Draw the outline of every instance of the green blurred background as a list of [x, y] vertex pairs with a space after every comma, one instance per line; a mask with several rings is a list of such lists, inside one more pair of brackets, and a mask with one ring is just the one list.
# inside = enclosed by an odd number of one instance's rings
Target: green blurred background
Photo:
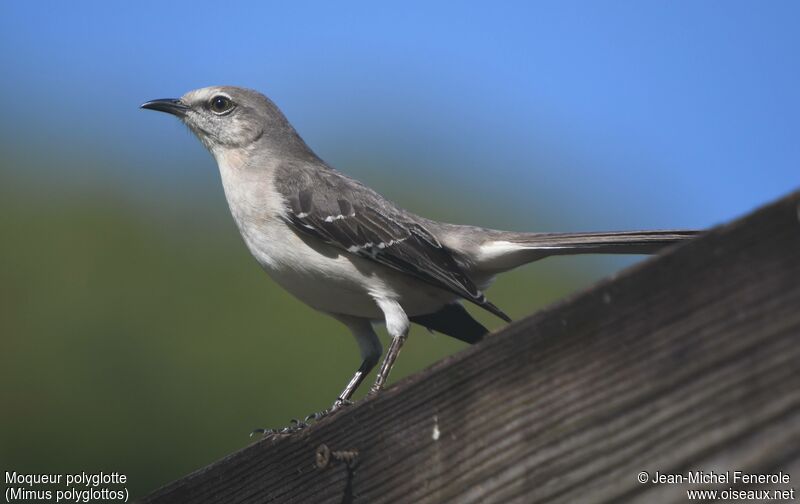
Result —
[[[270, 281], [246, 250], [228, 213], [221, 189], [207, 200], [165, 200], [146, 205], [115, 193], [93, 189], [39, 199], [32, 189], [18, 183], [13, 193], [4, 191], [0, 205], [0, 235], [13, 238], [0, 247], [0, 332], [4, 336], [0, 364], [3, 373], [1, 442], [4, 468], [24, 472], [102, 470], [127, 473], [136, 496], [244, 446], [253, 427], [283, 427], [291, 419], [328, 407], [360, 363], [356, 344], [344, 326], [302, 305]], [[598, 277], [603, 269], [594, 260], [560, 260], [501, 278], [492, 289], [492, 299], [516, 319]], [[392, 375], [391, 382], [417, 371], [464, 346], [461, 342], [415, 327]], [[445, 209], [416, 205], [428, 215], [445, 215], [459, 210], [455, 205]], [[500, 326], [497, 320], [469, 308], [492, 329]]]
[[[128, 475], [132, 493], [139, 496], [248, 444], [253, 427], [276, 427], [329, 405], [360, 363], [355, 342], [343, 326], [309, 309], [277, 288], [249, 255], [229, 215], [213, 160], [173, 117], [137, 110], [140, 103], [216, 83], [255, 87], [273, 97], [318, 155], [412, 210], [433, 218], [507, 229], [552, 231], [706, 227], [732, 218], [799, 186], [798, 3], [694, 2], [529, 2], [451, 6], [306, 3], [112, 3], [99, 2], [5, 2], [0, 24], [0, 153], [0, 470], [31, 472], [119, 471]], [[551, 258], [503, 277], [489, 290], [490, 299], [517, 319], [640, 258]], [[459, 342], [415, 328], [390, 379], [395, 382], [462, 348]], [[470, 308], [481, 321], [496, 329], [498, 321]]]

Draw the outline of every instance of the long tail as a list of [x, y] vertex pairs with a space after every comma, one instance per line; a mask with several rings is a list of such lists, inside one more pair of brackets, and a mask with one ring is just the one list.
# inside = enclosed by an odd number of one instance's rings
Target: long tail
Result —
[[522, 233], [500, 232], [480, 245], [477, 264], [478, 268], [484, 271], [497, 272], [505, 271], [530, 262], [550, 256], [594, 253], [611, 254], [651, 254], [657, 252], [663, 248], [694, 237], [703, 231], [687, 230], [666, 230], [659, 231], [603, 232], [573, 233]]

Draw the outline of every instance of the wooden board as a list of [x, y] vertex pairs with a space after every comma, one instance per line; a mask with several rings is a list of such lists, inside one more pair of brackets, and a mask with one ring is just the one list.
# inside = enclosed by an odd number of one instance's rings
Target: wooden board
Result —
[[[684, 473], [691, 470], [772, 472], [783, 471], [796, 478], [788, 485], [765, 485], [768, 489], [800, 487], [800, 193], [796, 193], [739, 221], [720, 227], [530, 317], [511, 324], [487, 340], [398, 383], [377, 398], [366, 400], [302, 432], [288, 437], [261, 440], [144, 498], [149, 503], [203, 502], [236, 503], [277, 502], [317, 503], [478, 502], [689, 502], [685, 492], [691, 488], [751, 488], [733, 484], [706, 485], [638, 483], [639, 472]], [[318, 447], [324, 444], [332, 450], [359, 450], [356, 467], [337, 462], [319, 470], [316, 461]]]

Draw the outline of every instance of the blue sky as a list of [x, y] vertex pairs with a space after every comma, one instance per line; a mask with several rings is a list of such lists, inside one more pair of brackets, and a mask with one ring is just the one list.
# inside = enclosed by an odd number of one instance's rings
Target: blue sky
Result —
[[[559, 226], [580, 229], [699, 227], [726, 221], [800, 186], [800, 62], [800, 4], [793, 2], [632, 1], [439, 3], [253, 2], [52, 2], [6, 2], [0, 22], [0, 60], [5, 76], [0, 83], [5, 111], [0, 127], [3, 149], [12, 156], [41, 157], [41, 170], [28, 174], [36, 184], [93, 183], [138, 193], [149, 188], [202, 194], [219, 189], [212, 160], [175, 120], [136, 108], [146, 99], [177, 96], [190, 89], [213, 84], [235, 84], [259, 89], [274, 99], [313, 148], [334, 166], [368, 182], [405, 204], [442, 196], [469, 209], [471, 220], [499, 227]], [[64, 170], [61, 161], [100, 167]]]

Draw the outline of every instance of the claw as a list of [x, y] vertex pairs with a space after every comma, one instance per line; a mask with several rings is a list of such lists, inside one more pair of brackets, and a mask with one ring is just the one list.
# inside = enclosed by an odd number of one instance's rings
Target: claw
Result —
[[259, 428], [255, 429], [250, 433], [250, 437], [252, 437], [259, 434], [265, 437], [275, 436], [281, 434], [291, 434], [309, 426], [310, 425], [306, 422], [294, 418], [289, 421], [291, 425], [278, 429], [271, 429]]
[[[353, 402], [348, 400], [342, 399], [337, 399], [334, 403], [331, 408], [327, 409], [317, 412], [312, 413], [305, 417], [304, 422], [306, 425], [310, 422], [317, 422], [334, 412], [345, 406], [353, 405]], [[292, 418], [292, 422], [296, 422], [298, 421]]]
[[297, 430], [305, 428], [309, 426], [309, 424], [305, 421], [300, 421], [299, 419], [293, 418], [289, 422], [294, 425], [293, 429]]
[[348, 406], [354, 404], [353, 401], [339, 398], [334, 403], [330, 410], [332, 412], [337, 410], [343, 407]]
[[250, 434], [250, 438], [260, 434], [265, 437], [278, 435], [291, 434], [300, 430], [310, 427], [312, 421], [315, 422], [320, 420], [338, 408], [344, 405], [353, 404], [349, 401], [345, 401], [337, 400], [333, 408], [319, 412], [313, 413], [307, 416], [302, 420], [295, 418], [290, 419], [290, 425], [279, 429], [270, 429], [260, 428], [254, 429]]
[[278, 432], [274, 429], [257, 428], [250, 432], [249, 437], [253, 437], [258, 434], [260, 434], [265, 437], [274, 435]]
[[307, 416], [306, 416], [304, 421], [308, 423], [312, 421], [316, 422], [320, 420], [329, 414], [333, 410], [329, 410], [328, 409], [321, 411], [312, 413]]

